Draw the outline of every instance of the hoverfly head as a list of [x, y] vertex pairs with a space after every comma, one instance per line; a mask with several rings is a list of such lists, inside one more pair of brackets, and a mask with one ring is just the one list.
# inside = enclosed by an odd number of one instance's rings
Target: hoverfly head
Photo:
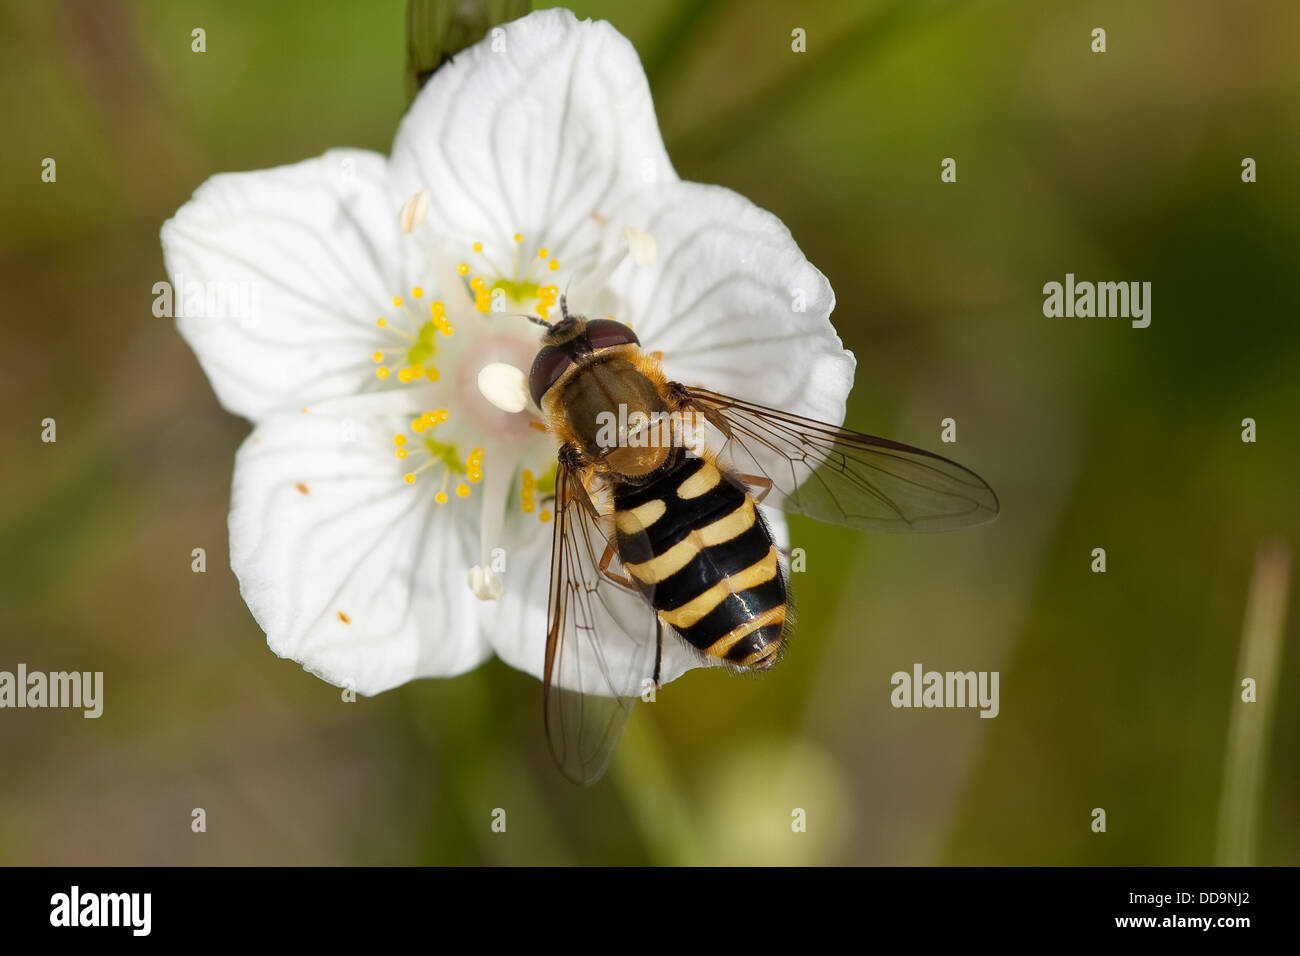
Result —
[[540, 408], [542, 397], [571, 365], [590, 353], [617, 346], [630, 344], [639, 345], [639, 339], [629, 327], [612, 319], [587, 320], [584, 316], [572, 314], [568, 311], [566, 297], [560, 296], [561, 319], [554, 324], [530, 315], [530, 320], [545, 326], [548, 330], [542, 339], [542, 346], [533, 364], [529, 380], [533, 399]]

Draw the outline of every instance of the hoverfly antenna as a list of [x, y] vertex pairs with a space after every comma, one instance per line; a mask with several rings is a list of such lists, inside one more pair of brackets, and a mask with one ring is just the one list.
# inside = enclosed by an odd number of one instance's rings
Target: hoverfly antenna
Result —
[[549, 330], [553, 330], [554, 326], [553, 324], [535, 315], [520, 313], [513, 313], [510, 317], [517, 317], [526, 319], [533, 323], [541, 326]]
[[567, 308], [567, 285], [566, 287], [566, 292], [560, 296], [560, 305], [562, 317], [563, 320], [568, 320], [570, 317]]

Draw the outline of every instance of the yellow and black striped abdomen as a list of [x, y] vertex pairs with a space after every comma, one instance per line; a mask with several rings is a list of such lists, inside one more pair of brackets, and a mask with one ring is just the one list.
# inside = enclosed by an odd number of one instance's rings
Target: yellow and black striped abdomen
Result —
[[784, 633], [788, 596], [772, 535], [748, 492], [721, 474], [713, 464], [698, 457], [683, 457], [676, 466], [647, 486], [620, 485], [614, 492], [619, 553], [629, 575], [639, 584], [666, 623], [702, 652], [741, 667], [765, 669], [773, 664]]

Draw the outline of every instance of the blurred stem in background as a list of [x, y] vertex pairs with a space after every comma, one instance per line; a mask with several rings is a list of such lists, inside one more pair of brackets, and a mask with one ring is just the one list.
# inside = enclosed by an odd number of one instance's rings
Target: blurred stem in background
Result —
[[408, 0], [407, 15], [407, 33], [408, 55], [407, 84], [408, 99], [413, 99], [434, 72], [457, 53], [484, 38], [493, 26], [522, 17], [530, 11], [532, 0]]
[[1251, 865], [1257, 856], [1257, 832], [1266, 775], [1269, 743], [1280, 682], [1280, 665], [1291, 569], [1291, 553], [1284, 542], [1263, 543], [1257, 553], [1248, 596], [1239, 660], [1238, 680], [1249, 678], [1255, 680], [1255, 701], [1234, 700], [1229, 724], [1216, 858], [1216, 865]]
[[[751, 94], [745, 103], [720, 115], [708, 115], [668, 144], [676, 162], [688, 164], [731, 151], [745, 144], [754, 134], [769, 128], [775, 120], [848, 71], [864, 69], [874, 56], [891, 47], [908, 28], [932, 23], [960, 0], [894, 0], [878, 5], [833, 41], [831, 47], [796, 70], [786, 71]], [[686, 2], [644, 62], [654, 91], [671, 75], [663, 69], [681, 51], [690, 37], [699, 36], [698, 23], [712, 3], [694, 5]]]

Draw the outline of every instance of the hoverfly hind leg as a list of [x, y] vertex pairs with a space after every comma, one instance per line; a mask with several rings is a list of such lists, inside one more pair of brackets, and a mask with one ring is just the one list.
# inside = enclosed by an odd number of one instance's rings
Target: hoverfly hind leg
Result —
[[773, 488], [773, 481], [769, 477], [744, 474], [737, 474], [736, 477], [744, 483], [749, 489], [754, 498], [755, 504], [761, 504]]
[[630, 577], [618, 574], [609, 567], [615, 555], [617, 554], [614, 540], [609, 540], [599, 563], [599, 571], [607, 578], [619, 585], [631, 591], [639, 593], [637, 587]]
[[656, 694], [661, 686], [662, 669], [663, 636], [663, 623], [656, 613], [656, 652], [653, 676], [653, 683]]

